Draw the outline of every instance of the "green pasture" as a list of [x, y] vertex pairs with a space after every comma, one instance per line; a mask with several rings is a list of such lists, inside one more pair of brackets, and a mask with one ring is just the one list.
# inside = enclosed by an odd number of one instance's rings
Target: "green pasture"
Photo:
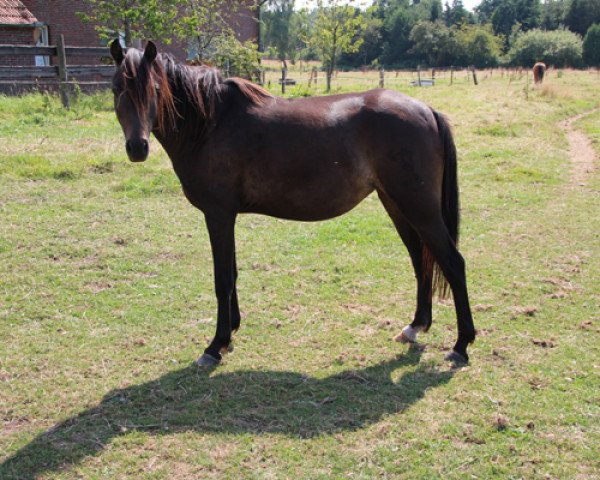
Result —
[[[552, 71], [543, 87], [533, 87], [525, 73], [481, 75], [477, 88], [464, 77], [451, 86], [447, 78], [431, 88], [411, 88], [408, 81], [392, 85], [450, 116], [458, 147], [462, 210], [461, 250], [465, 258], [478, 338], [470, 350], [471, 365], [456, 370], [442, 359], [457, 337], [452, 302], [435, 303], [433, 330], [422, 337], [424, 348], [410, 348], [391, 340], [412, 319], [416, 289], [408, 255], [375, 195], [348, 214], [326, 223], [300, 223], [250, 215], [238, 219], [237, 244], [242, 325], [235, 339], [235, 351], [213, 372], [191, 366], [214, 333], [216, 309], [209, 244], [202, 215], [185, 201], [168, 159], [155, 141], [145, 164], [129, 164], [109, 95], [80, 96], [67, 113], [54, 96], [0, 97], [0, 479], [7, 479], [452, 479], [465, 478], [598, 479], [600, 434], [599, 202], [600, 174], [590, 171], [583, 182], [572, 182], [572, 162], [560, 120], [600, 107], [600, 78], [596, 72]], [[592, 137], [600, 153], [600, 115], [597, 111], [574, 125]], [[322, 86], [289, 88], [290, 97], [322, 93]], [[339, 92], [366, 88], [369, 81], [333, 85]]]

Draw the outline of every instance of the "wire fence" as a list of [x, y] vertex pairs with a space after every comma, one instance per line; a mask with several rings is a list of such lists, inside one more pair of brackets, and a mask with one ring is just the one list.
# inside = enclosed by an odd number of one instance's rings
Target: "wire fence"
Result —
[[[421, 87], [440, 85], [477, 85], [483, 81], [494, 79], [503, 79], [508, 83], [524, 81], [528, 83], [533, 81], [531, 70], [524, 68], [497, 68], [477, 69], [473, 67], [435, 67], [426, 69], [382, 70], [373, 70], [335, 71], [331, 79], [332, 90], [352, 88], [363, 89], [382, 87], [386, 88]], [[289, 89], [306, 90], [326, 88], [326, 73], [310, 63], [286, 69], [267, 63], [261, 71], [261, 80], [264, 85], [271, 89], [281, 88], [283, 94]], [[547, 75], [561, 76], [562, 71], [550, 68]], [[600, 75], [600, 69], [590, 69], [590, 72]]]
[[[431, 86], [441, 82], [454, 83], [473, 83], [474, 70], [469, 68], [435, 69], [423, 70], [377, 70], [335, 71], [331, 79], [333, 88], [344, 87], [352, 85], [367, 88], [385, 87], [390, 88], [406, 86]], [[326, 84], [326, 73], [315, 68], [310, 70], [304, 69], [290, 70], [271, 68], [266, 67], [262, 72], [262, 82], [270, 87], [274, 85], [282, 85], [282, 90], [285, 90], [283, 83], [287, 86], [317, 87]], [[486, 72], [486, 76], [494, 74]], [[479, 74], [475, 72], [475, 78]]]

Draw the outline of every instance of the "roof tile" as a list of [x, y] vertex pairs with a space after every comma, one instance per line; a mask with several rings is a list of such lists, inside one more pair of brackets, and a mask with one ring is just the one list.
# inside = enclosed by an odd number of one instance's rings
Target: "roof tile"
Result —
[[0, 24], [23, 25], [31, 24], [38, 21], [35, 17], [20, 0], [0, 0]]

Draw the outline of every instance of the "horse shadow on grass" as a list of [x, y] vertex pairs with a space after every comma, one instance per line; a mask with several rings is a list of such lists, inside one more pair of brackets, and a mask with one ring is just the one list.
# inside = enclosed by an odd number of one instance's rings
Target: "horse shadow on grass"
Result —
[[[156, 435], [187, 431], [226, 433], [277, 433], [299, 438], [309, 438], [325, 434], [356, 430], [378, 422], [384, 415], [400, 413], [420, 400], [428, 389], [445, 384], [452, 378], [454, 371], [441, 371], [433, 366], [420, 363], [422, 349], [413, 347], [407, 353], [363, 369], [349, 370], [324, 378], [309, 377], [295, 372], [279, 371], [243, 371], [219, 373], [192, 366], [171, 372], [153, 381], [109, 392], [98, 405], [60, 423], [40, 435], [0, 464], [0, 478], [25, 480], [38, 478], [42, 473], [62, 470], [79, 462], [86, 457], [98, 454], [115, 438], [133, 431], [145, 431]], [[392, 381], [392, 372], [400, 367], [409, 368], [396, 382]]]

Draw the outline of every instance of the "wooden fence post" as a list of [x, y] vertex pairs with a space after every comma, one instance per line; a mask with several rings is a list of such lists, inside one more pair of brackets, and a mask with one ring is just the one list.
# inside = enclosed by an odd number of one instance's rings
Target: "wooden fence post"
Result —
[[432, 68], [432, 86], [435, 85], [435, 73], [436, 73], [434, 68]]
[[475, 85], [478, 85], [478, 79], [477, 81], [476, 71], [474, 66], [471, 67], [473, 79]]
[[68, 80], [64, 35], [59, 35], [57, 39], [56, 45], [57, 49], [58, 69], [59, 77], [59, 90], [63, 106], [68, 109], [70, 108], [70, 103], [67, 80]]
[[450, 85], [453, 85], [454, 69], [452, 65], [450, 68]]
[[316, 86], [316, 81], [317, 71], [316, 67], [312, 67], [310, 71], [310, 74], [308, 82], [308, 86], [310, 87], [314, 80], [314, 82]]
[[418, 86], [421, 86], [421, 81], [420, 70], [420, 66], [417, 66], [418, 83]]
[[287, 67], [286, 69], [284, 65], [282, 68], [281, 85], [283, 86], [281, 87], [282, 91], [282, 94], [285, 94], [286, 92], [287, 72]]
[[385, 73], [384, 68], [381, 68], [379, 72], [379, 88], [384, 88], [385, 85], [384, 78]]

